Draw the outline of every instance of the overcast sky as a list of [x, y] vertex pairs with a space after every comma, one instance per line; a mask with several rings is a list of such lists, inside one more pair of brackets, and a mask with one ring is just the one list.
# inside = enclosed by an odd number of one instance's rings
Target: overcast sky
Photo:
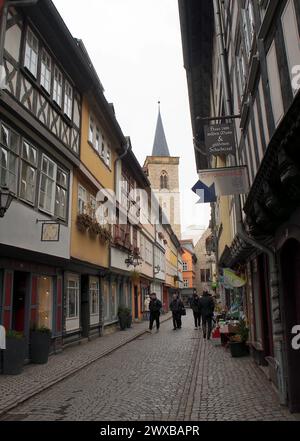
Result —
[[171, 156], [180, 156], [180, 171], [182, 230], [191, 224], [208, 226], [210, 210], [209, 205], [195, 204], [198, 198], [190, 190], [198, 179], [195, 164], [186, 77], [183, 62], [178, 6], [178, 0], [53, 0], [56, 6], [74, 37], [82, 39], [87, 49], [104, 88], [107, 100], [114, 103], [116, 115], [124, 134], [131, 137], [134, 152], [142, 166], [146, 156], [151, 155], [157, 118], [158, 107], [157, 102], [161, 100], [161, 113]]

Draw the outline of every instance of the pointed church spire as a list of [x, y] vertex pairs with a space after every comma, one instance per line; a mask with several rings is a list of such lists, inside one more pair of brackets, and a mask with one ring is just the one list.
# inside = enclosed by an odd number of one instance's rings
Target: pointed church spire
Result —
[[154, 142], [153, 147], [152, 156], [170, 156], [168, 145], [166, 139], [164, 130], [161, 116], [160, 111], [160, 100], [158, 103], [159, 108], [158, 109], [158, 116], [156, 130]]

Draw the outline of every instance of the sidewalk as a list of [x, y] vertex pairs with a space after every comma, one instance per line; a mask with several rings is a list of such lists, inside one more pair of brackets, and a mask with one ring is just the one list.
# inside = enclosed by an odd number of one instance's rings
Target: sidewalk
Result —
[[[35, 395], [61, 381], [99, 359], [105, 356], [142, 335], [147, 331], [150, 322], [143, 322], [141, 323], [134, 323], [131, 328], [125, 331], [117, 331], [114, 333], [100, 337], [90, 342], [67, 348], [61, 353], [51, 356], [47, 364], [43, 365], [38, 365], [30, 364], [24, 367], [23, 373], [17, 376], [10, 376], [0, 375], [0, 415], [10, 410]], [[161, 316], [161, 324], [171, 318], [171, 314], [169, 313]]]

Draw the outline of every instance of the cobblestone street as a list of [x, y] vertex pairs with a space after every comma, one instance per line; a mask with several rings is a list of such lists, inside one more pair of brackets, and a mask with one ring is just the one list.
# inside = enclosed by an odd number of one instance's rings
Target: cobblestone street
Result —
[[164, 322], [159, 333], [145, 334], [114, 352], [95, 362], [56, 385], [30, 399], [3, 416], [2, 420], [52, 421], [71, 420], [156, 420], [172, 421], [179, 420], [207, 421], [222, 420], [293, 420], [297, 418], [280, 406], [271, 386], [262, 372], [254, 364], [250, 357], [235, 359], [222, 347], [215, 347], [211, 341], [203, 341], [201, 332], [193, 329], [192, 313], [188, 311], [182, 330], [172, 331], [172, 321]]

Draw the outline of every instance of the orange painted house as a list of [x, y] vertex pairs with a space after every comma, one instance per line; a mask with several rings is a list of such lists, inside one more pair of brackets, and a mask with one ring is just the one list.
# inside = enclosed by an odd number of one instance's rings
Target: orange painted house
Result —
[[196, 280], [195, 265], [197, 261], [197, 258], [194, 252], [194, 247], [192, 239], [190, 240], [181, 240], [181, 246], [183, 250], [182, 258], [183, 266], [183, 288], [181, 292], [182, 298], [185, 300], [193, 294], [193, 291], [196, 287]]

